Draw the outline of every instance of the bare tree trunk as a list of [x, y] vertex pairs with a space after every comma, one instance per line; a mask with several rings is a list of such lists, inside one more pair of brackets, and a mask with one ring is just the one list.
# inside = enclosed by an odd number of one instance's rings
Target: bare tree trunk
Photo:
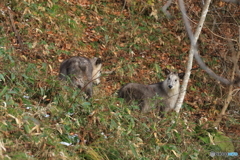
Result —
[[[201, 68], [213, 78], [222, 83], [222, 84], [229, 85], [233, 84], [239, 87], [240, 87], [240, 79], [234, 80], [229, 80], [220, 76], [219, 76], [215, 73], [204, 63], [199, 54], [197, 50], [197, 40], [203, 26], [202, 26], [205, 20], [206, 15], [208, 11], [209, 6], [211, 1], [209, 0], [206, 1], [203, 9], [201, 18], [198, 25], [195, 35], [194, 37], [192, 31], [192, 30], [188, 20], [187, 18], [186, 11], [185, 9], [183, 0], [179, 0], [179, 2], [180, 8], [182, 12], [185, 25], [186, 29], [187, 32], [191, 41], [191, 46], [196, 46], [196, 49], [194, 53], [194, 57], [197, 62]], [[179, 105], [176, 110], [178, 110], [178, 107], [180, 107]], [[184, 92], [185, 90], [181, 91]], [[191, 55], [190, 53], [189, 57]], [[191, 53], [191, 50], [190, 51]]]
[[191, 48], [189, 53], [189, 57], [187, 66], [184, 79], [183, 81], [182, 88], [181, 86], [179, 97], [175, 107], [175, 111], [178, 113], [180, 110], [185, 96], [188, 82], [190, 77], [192, 66], [193, 58], [195, 54], [198, 54], [197, 47], [197, 41], [201, 32], [208, 10], [211, 0], [207, 0], [203, 9], [201, 17], [195, 33], [195, 35], [194, 36], [189, 22], [189, 21], [187, 17], [186, 11], [183, 0], [179, 0], [179, 4], [182, 14], [183, 19], [186, 29], [187, 32], [191, 42]]

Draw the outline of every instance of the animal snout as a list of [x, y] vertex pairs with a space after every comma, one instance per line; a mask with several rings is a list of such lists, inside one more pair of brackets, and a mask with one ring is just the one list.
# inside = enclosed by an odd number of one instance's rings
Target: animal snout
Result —
[[94, 82], [94, 84], [98, 85], [99, 83], [100, 85], [100, 80], [98, 79], [97, 78]]
[[167, 86], [171, 89], [173, 86], [171, 85]]

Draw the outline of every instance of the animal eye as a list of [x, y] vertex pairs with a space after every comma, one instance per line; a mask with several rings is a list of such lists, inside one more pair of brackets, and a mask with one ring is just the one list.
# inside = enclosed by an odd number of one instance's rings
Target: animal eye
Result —
[[170, 78], [167, 79], [170, 80]]
[[177, 82], [177, 79], [175, 79], [175, 82]]

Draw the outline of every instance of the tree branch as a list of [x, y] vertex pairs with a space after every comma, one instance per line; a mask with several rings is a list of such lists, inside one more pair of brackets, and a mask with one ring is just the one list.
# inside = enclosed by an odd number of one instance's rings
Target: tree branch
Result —
[[191, 42], [191, 49], [190, 49], [188, 62], [185, 75], [182, 86], [180, 90], [180, 94], [177, 102], [175, 107], [175, 111], [178, 113], [179, 112], [183, 102], [186, 92], [187, 86], [190, 76], [192, 67], [193, 57], [194, 55], [198, 54], [197, 49], [197, 41], [201, 32], [208, 10], [211, 0], [207, 0], [204, 7], [202, 12], [201, 17], [196, 30], [195, 35], [193, 35], [193, 34], [190, 23], [187, 17], [186, 11], [183, 0], [179, 0], [179, 4], [183, 19], [186, 29], [187, 32]]
[[221, 1], [233, 3], [240, 4], [240, 0], [223, 0]]
[[[222, 108], [221, 112], [218, 116], [218, 117], [214, 123], [213, 126], [215, 127], [219, 126], [219, 122], [220, 123], [222, 119], [225, 114], [231, 100], [232, 100], [233, 88], [233, 84], [231, 84], [229, 88], [229, 90], [227, 98], [225, 101], [224, 107]], [[234, 50], [233, 45], [229, 44], [232, 52], [232, 58], [234, 61], [233, 60], [234, 66], [232, 71], [231, 80], [232, 81], [234, 80], [235, 72], [238, 67], [238, 62], [240, 55], [240, 25], [239, 27], [239, 39], [238, 46], [238, 50], [237, 54]]]
[[168, 17], [166, 18], [171, 18], [171, 15], [169, 11], [167, 11], [168, 7], [171, 5], [172, 1], [173, 0], [168, 0], [166, 4], [161, 8], [163, 9], [161, 9], [163, 13]]

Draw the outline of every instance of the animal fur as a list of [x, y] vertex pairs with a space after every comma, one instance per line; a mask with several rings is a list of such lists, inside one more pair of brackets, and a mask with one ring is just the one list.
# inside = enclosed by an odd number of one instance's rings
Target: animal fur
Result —
[[62, 80], [67, 80], [68, 76], [69, 77], [71, 81], [73, 86], [77, 87], [84, 90], [84, 91], [88, 97], [88, 98], [92, 97], [93, 91], [92, 86], [92, 82], [96, 83], [94, 84], [98, 84], [100, 83], [100, 79], [102, 63], [101, 59], [99, 58], [93, 57], [95, 58], [90, 59], [83, 57], [73, 57], [66, 60], [61, 63], [60, 68], [59, 78]]
[[157, 108], [161, 111], [167, 112], [174, 109], [179, 93], [180, 88], [180, 84], [179, 79], [181, 79], [184, 77], [184, 73], [179, 73], [171, 72], [167, 69], [166, 68], [165, 73], [168, 77], [163, 81], [158, 83], [147, 85], [135, 83], [131, 83], [127, 84], [120, 89], [118, 94], [119, 98], [123, 98], [127, 101], [126, 102], [130, 103], [133, 101], [137, 101], [138, 104], [142, 113], [146, 113], [147, 112], [152, 108]]

